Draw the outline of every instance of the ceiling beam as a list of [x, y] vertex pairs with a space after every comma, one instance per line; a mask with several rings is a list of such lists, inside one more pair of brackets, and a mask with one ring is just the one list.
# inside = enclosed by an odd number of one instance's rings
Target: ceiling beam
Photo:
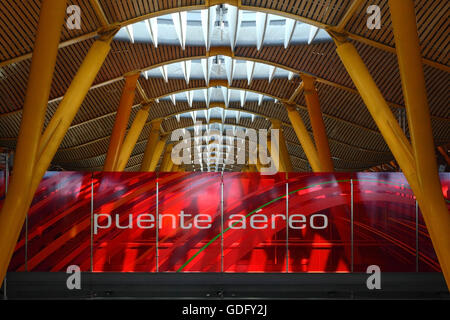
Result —
[[[233, 6], [237, 6], [240, 10], [256, 11], [280, 16], [312, 25], [322, 29], [334, 30], [337, 26], [322, 23], [318, 21], [301, 16], [273, 9], [270, 9], [257, 6], [242, 5], [240, 1], [233, 0], [213, 1], [211, 0], [203, 5], [197, 5], [171, 8], [150, 13], [129, 19], [124, 21], [111, 23], [106, 27], [101, 26], [98, 30], [61, 42], [58, 48], [66, 47], [76, 43], [97, 37], [100, 34], [107, 28], [118, 27], [122, 27], [145, 20], [169, 14], [193, 10], [203, 10], [220, 3], [229, 4]], [[396, 52], [395, 47], [391, 47], [382, 43], [352, 33], [346, 32], [348, 38], [385, 51], [395, 54]], [[32, 52], [19, 56], [0, 62], [0, 67], [3, 67], [12, 63], [16, 63], [31, 58]], [[450, 67], [444, 64], [439, 63], [430, 59], [422, 58], [422, 62], [425, 64], [450, 73]]]
[[110, 24], [102, 7], [98, 0], [90, 0], [90, 2], [100, 23], [100, 24], [102, 27], [106, 27]]
[[[212, 47], [210, 51], [205, 54], [207, 55], [196, 56], [170, 60], [143, 68], [139, 70], [133, 70], [137, 72], [144, 72], [151, 69], [160, 68], [162, 75], [164, 76], [167, 65], [190, 60], [199, 60], [204, 59], [204, 63], [208, 71], [210, 65], [209, 61], [209, 57], [212, 57], [216, 55], [223, 55], [230, 58], [231, 56], [233, 64], [231, 67], [232, 72], [234, 68], [234, 60], [249, 61], [256, 62], [274, 67], [272, 75], [269, 78], [273, 77], [274, 70], [278, 68], [292, 72], [299, 76], [304, 75], [308, 75], [315, 78], [317, 82], [331, 86], [353, 93], [359, 96], [359, 92], [355, 88], [349, 87], [343, 85], [306, 72], [268, 61], [260, 59], [252, 58], [241, 56], [236, 56], [228, 47]], [[90, 89], [98, 88], [124, 79], [124, 75], [93, 85]], [[19, 109], [9, 112], [0, 114], [0, 119], [2, 118], [20, 113], [23, 109]], [[431, 115], [432, 120], [446, 121], [450, 121], [450, 118], [435, 116]], [[404, 106], [391, 101], [386, 101], [390, 106], [396, 108], [405, 108]], [[50, 100], [49, 103], [57, 102], [65, 96], [60, 96]]]
[[[391, 154], [387, 151], [381, 151], [369, 149], [362, 147], [350, 144], [334, 139], [329, 138], [330, 141], [336, 143], [355, 149], [365, 152], [380, 154]], [[267, 115], [239, 108], [227, 108], [224, 103], [211, 103], [212, 107], [226, 108], [226, 111], [227, 110], [231, 110], [239, 112], [243, 112], [256, 115], [262, 118], [269, 119]], [[186, 113], [197, 110], [200, 111], [207, 111], [209, 108], [199, 108], [194, 110], [188, 109], [166, 115], [161, 118], [152, 119], [145, 124], [150, 125], [153, 120], [159, 119], [163, 119], [165, 120], [170, 119], [178, 115]], [[82, 147], [99, 141], [100, 140], [109, 138], [109, 135], [102, 138], [92, 140], [92, 141], [75, 146], [66, 148], [61, 148], [60, 151], [65, 150]], [[292, 128], [291, 124], [286, 122], [282, 122], [283, 126]], [[116, 113], [114, 112], [107, 115], [101, 117], [102, 119], [109, 116], [112, 116]], [[324, 117], [329, 117], [337, 120], [337, 118], [324, 114]], [[296, 106], [301, 109], [306, 110], [308, 109], [303, 106]], [[380, 134], [372, 129], [364, 128], [367, 130], [373, 131], [375, 133]], [[354, 125], [353, 123], [340, 119], [349, 124]], [[133, 108], [137, 108], [140, 104], [133, 106]], [[80, 123], [75, 126], [79, 126], [84, 123]], [[93, 121], [87, 120], [91, 123]]]
[[366, 0], [353, 0], [351, 4], [349, 6], [341, 19], [334, 29], [336, 32], [341, 33], [344, 31], [346, 25], [351, 18], [355, 13], [356, 11], [362, 4]]

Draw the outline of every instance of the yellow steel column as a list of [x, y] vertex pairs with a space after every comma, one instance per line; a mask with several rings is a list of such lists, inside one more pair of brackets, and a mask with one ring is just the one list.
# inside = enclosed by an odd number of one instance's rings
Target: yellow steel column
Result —
[[39, 139], [42, 131], [56, 59], [60, 37], [66, 11], [66, 1], [58, 0], [42, 0], [37, 31], [34, 47], [26, 93], [21, 124], [16, 147], [13, 171], [6, 198], [0, 213], [0, 283], [4, 278], [6, 272], [24, 221], [27, 213], [27, 203], [28, 195], [27, 190], [31, 182], [33, 174], [33, 165], [38, 153]]
[[299, 141], [304, 151], [313, 171], [318, 172], [322, 171], [320, 162], [318, 154], [313, 142], [306, 128], [300, 115], [297, 111], [295, 105], [285, 104], [287, 110], [288, 116], [296, 134]]
[[139, 73], [136, 73], [125, 76], [125, 84], [122, 93], [117, 112], [115, 121], [110, 140], [107, 154], [104, 166], [104, 171], [113, 171], [116, 166], [118, 160], [121, 147], [124, 140], [125, 133], [127, 128], [132, 107], [135, 95], [136, 84], [139, 77]]
[[150, 172], [154, 172], [155, 171], [162, 154], [163, 154], [164, 148], [166, 144], [167, 138], [168, 140], [168, 135], [164, 135], [166, 136], [161, 137], [159, 141], [157, 142], [153, 156], [151, 160], [150, 166], [148, 171]]
[[125, 168], [128, 162], [132, 152], [140, 135], [148, 117], [150, 104], [146, 104], [139, 110], [131, 126], [121, 147], [118, 159], [116, 165], [114, 169], [116, 171], [123, 171]]
[[[292, 172], [292, 164], [287, 147], [284, 135], [281, 124], [281, 121], [277, 119], [271, 119], [272, 125], [272, 129], [278, 129], [279, 131], [279, 145], [277, 149], [279, 151], [280, 165], [280, 171], [283, 172]], [[274, 152], [276, 152], [275, 150], [274, 148]]]
[[179, 172], [180, 168], [179, 169], [179, 165], [176, 165], [174, 164], [171, 169], [171, 172]]
[[407, 111], [408, 122], [418, 179], [424, 198], [420, 205], [424, 218], [445, 277], [450, 289], [450, 216], [443, 196], [437, 168], [433, 136], [424, 79], [421, 50], [417, 31], [414, 1], [410, 0], [396, 1], [389, 0], [389, 4], [400, 73], [402, 81], [403, 94]]
[[371, 76], [368, 70], [352, 43], [336, 41], [337, 46], [336, 50], [347, 71], [352, 79], [368, 109], [390, 149], [403, 171], [406, 177], [410, 177], [409, 182], [414, 189], [419, 191], [417, 180], [415, 165], [415, 161], [412, 153], [412, 149], [410, 144], [385, 100]]
[[314, 78], [303, 74], [301, 77], [303, 81], [305, 98], [309, 115], [315, 143], [321, 166], [321, 170], [325, 172], [333, 172], [334, 168], [325, 127], [320, 106], [318, 94], [314, 84]]
[[115, 32], [112, 32], [107, 35], [103, 36], [92, 45], [77, 73], [72, 81], [49, 124], [56, 122], [56, 128], [48, 142], [43, 148], [40, 143], [41, 153], [35, 164], [34, 169], [32, 182], [28, 193], [28, 197], [27, 209], [31, 203], [34, 193], [59, 147], [65, 135], [90, 88], [110, 49], [110, 44]]
[[173, 144], [169, 144], [166, 149], [162, 160], [160, 166], [160, 172], [170, 172], [171, 166], [172, 168], [173, 163], [171, 160], [171, 154], [173, 146]]
[[[408, 181], [414, 193], [421, 208], [434, 245], [448, 286], [450, 287], [449, 262], [449, 249], [448, 216], [448, 212], [446, 208], [442, 208], [440, 199], [441, 195], [441, 189], [438, 193], [433, 187], [432, 191], [423, 189], [418, 177], [416, 170], [416, 161], [413, 155], [412, 148], [401, 129], [361, 58], [352, 44], [347, 42], [342, 42], [336, 39], [337, 48], [337, 52], [351, 77], [374, 120]], [[420, 155], [421, 158], [427, 155]]]
[[79, 109], [97, 74], [110, 50], [110, 43], [114, 34], [114, 32], [104, 36], [98, 40], [92, 45], [78, 71], [66, 92], [55, 113], [46, 128], [40, 140], [39, 149], [39, 157], [44, 157], [52, 147], [49, 147], [50, 144], [56, 145], [56, 150], [61, 142], [55, 143], [58, 139], [54, 139], [55, 136], [61, 137], [61, 141]]
[[150, 134], [147, 143], [143, 158], [141, 165], [140, 171], [149, 171], [151, 165], [152, 159], [155, 154], [156, 149], [157, 145], [160, 135], [160, 128], [162, 121], [162, 119], [152, 120], [151, 125], [152, 125]]

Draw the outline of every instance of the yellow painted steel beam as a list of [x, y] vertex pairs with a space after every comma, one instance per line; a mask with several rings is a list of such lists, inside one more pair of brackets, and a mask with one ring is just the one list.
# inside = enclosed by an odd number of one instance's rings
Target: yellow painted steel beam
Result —
[[[114, 32], [105, 35], [93, 44], [78, 71], [57, 109], [41, 137], [39, 147], [39, 157], [45, 157], [44, 153], [50, 149], [49, 144], [54, 144], [59, 138], [55, 140], [53, 136], [57, 135], [63, 137], [69, 128], [80, 106], [78, 102], [81, 104], [87, 94], [92, 83], [91, 78], [95, 77], [104, 60], [110, 49], [110, 45]], [[89, 87], [85, 88], [87, 83], [89, 83]], [[98, 59], [94, 56], [98, 53]], [[82, 76], [86, 76], [85, 82]], [[80, 91], [78, 96], [76, 91]]]
[[139, 81], [137, 83], [137, 87], [138, 91], [142, 98], [143, 98], [144, 102], [149, 102], [151, 101], [148, 97], [145, 91]]
[[23, 115], [20, 128], [15, 154], [14, 165], [11, 179], [8, 188], [8, 192], [0, 212], [0, 282], [3, 282], [5, 275], [28, 210], [27, 204], [28, 196], [27, 191], [30, 187], [34, 171], [33, 165], [38, 154], [39, 139], [42, 131], [56, 60], [59, 41], [66, 11], [66, 1], [56, 0], [42, 0], [36, 36], [25, 98]]
[[414, 1], [410, 0], [397, 1], [389, 0], [389, 5], [401, 79], [404, 99], [407, 111], [407, 115], [413, 153], [415, 161], [418, 180], [423, 196], [419, 204], [441, 266], [443, 273], [450, 289], [450, 216], [443, 195], [437, 167], [434, 143], [428, 104], [422, 62], [421, 49], [417, 31]]
[[[442, 191], [431, 184], [434, 182], [424, 182], [423, 172], [417, 170], [416, 160], [413, 153], [413, 149], [400, 128], [396, 120], [363, 62], [361, 58], [352, 44], [347, 42], [341, 42], [336, 38], [337, 50], [338, 54], [359, 91], [371, 114], [396, 159], [415, 195], [420, 206], [435, 247], [441, 267], [449, 287], [449, 254], [448, 247], [450, 242], [448, 229], [449, 223], [448, 211], [444, 204], [444, 208], [441, 204]], [[418, 161], [425, 162], [421, 157], [432, 157], [432, 154], [423, 155], [418, 155]], [[423, 189], [425, 185], [429, 186], [429, 190]], [[418, 111], [413, 109], [413, 113]], [[432, 153], [434, 156], [434, 149]]]
[[164, 148], [166, 144], [168, 137], [168, 135], [161, 137], [158, 141], [155, 148], [154, 154], [151, 160], [150, 166], [148, 171], [150, 172], [154, 172], [155, 171], [162, 154], [163, 154]]
[[133, 150], [145, 124], [149, 114], [149, 109], [150, 105], [144, 105], [138, 112], [131, 126], [121, 147], [118, 159], [114, 170], [120, 172], [124, 170], [127, 164]]
[[296, 98], [300, 93], [303, 89], [304, 84], [302, 81], [297, 88], [288, 100], [287, 103], [294, 104], [292, 103], [296, 103], [294, 101]]
[[100, 23], [102, 27], [107, 27], [109, 24], [108, 20], [102, 7], [98, 0], [90, 0], [90, 2]]
[[293, 128], [302, 147], [313, 171], [316, 172], [320, 172], [324, 171], [321, 167], [320, 159], [318, 153], [302, 119], [301, 116], [296, 109], [295, 105], [285, 104], [286, 109]]
[[359, 8], [365, 1], [366, 0], [353, 0], [344, 15], [334, 29], [335, 31], [340, 33], [344, 32], [345, 27], [348, 22], [355, 13]]
[[125, 77], [125, 81], [114, 124], [104, 166], [104, 171], [113, 171], [117, 164], [122, 144], [124, 140], [125, 132], [127, 128], [135, 95], [137, 81], [139, 77], [140, 73], [134, 73]]
[[276, 152], [277, 149], [279, 153], [280, 163], [280, 171], [283, 172], [292, 172], [293, 170], [292, 164], [287, 147], [284, 135], [281, 124], [281, 121], [276, 119], [271, 119], [272, 127], [272, 129], [278, 129], [279, 131], [279, 145], [277, 146], [272, 146], [273, 151]]
[[160, 165], [160, 172], [170, 172], [171, 166], [172, 168], [173, 163], [171, 159], [171, 154], [173, 146], [173, 144], [169, 144], [166, 148], [163, 158]]
[[33, 179], [29, 190], [27, 208], [30, 206], [35, 191], [38, 187], [41, 180], [50, 164], [62, 141], [69, 127], [81, 105], [90, 87], [110, 50], [111, 41], [114, 33], [109, 33], [95, 42], [90, 49], [68, 89], [64, 98], [59, 105], [53, 117], [50, 122], [55, 121], [59, 122], [51, 138], [46, 145], [41, 154], [34, 167]]
[[[160, 128], [162, 121], [162, 119], [157, 119], [151, 122], [152, 127], [147, 143], [143, 158], [140, 169], [140, 171], [148, 172], [151, 166], [153, 156], [156, 155], [157, 148], [157, 144], [160, 138]], [[161, 155], [159, 154], [158, 158]]]
[[411, 186], [417, 188], [417, 179], [415, 167], [415, 160], [412, 153], [412, 149], [410, 144], [391, 111], [380, 91], [376, 85], [364, 63], [352, 43], [336, 41], [337, 46], [336, 50], [354, 83], [358, 89], [362, 98], [390, 149], [406, 176], [412, 177]]
[[302, 78], [304, 85], [304, 93], [314, 138], [314, 141], [321, 165], [321, 170], [325, 172], [334, 172], [334, 167], [332, 159], [324, 122], [322, 116], [318, 94], [318, 93], [314, 85], [314, 78], [303, 75]]

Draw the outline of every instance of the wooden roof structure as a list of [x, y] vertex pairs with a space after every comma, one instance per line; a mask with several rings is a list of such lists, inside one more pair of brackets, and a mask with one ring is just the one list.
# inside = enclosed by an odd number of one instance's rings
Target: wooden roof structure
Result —
[[[239, 40], [229, 55], [237, 61], [251, 61], [282, 69], [297, 75], [306, 74], [315, 77], [333, 161], [337, 171], [361, 171], [390, 161], [394, 158], [335, 51], [335, 44], [332, 40], [307, 43], [291, 43], [287, 47], [277, 44], [263, 44], [259, 50], [255, 45], [240, 45]], [[124, 41], [114, 38], [112, 48], [53, 160], [53, 164], [68, 170], [102, 170], [126, 73], [138, 70], [143, 72], [182, 61], [201, 60], [214, 55], [214, 46], [207, 50], [205, 45], [191, 45], [188, 41], [184, 49], [178, 44], [143, 42]], [[386, 0], [362, 1], [352, 16], [347, 17], [346, 13], [352, 4], [352, 0], [290, 0], [278, 1], [258, 0], [224, 1], [238, 6], [239, 10], [256, 11], [286, 18], [325, 30], [344, 22], [345, 31], [357, 49], [390, 107], [401, 123], [405, 116], [402, 89], [388, 7]], [[80, 30], [63, 29], [47, 111], [47, 123], [55, 111], [89, 49], [102, 30], [113, 25], [122, 27], [178, 12], [204, 10], [221, 2], [210, 0], [117, 0], [77, 0], [71, 2], [81, 8], [82, 22]], [[34, 38], [39, 16], [40, 0], [20, 1], [4, 0], [0, 5], [0, 146], [13, 149], [18, 135], [31, 60]], [[448, 94], [448, 1], [419, 0], [415, 2], [419, 38], [422, 48], [423, 64], [435, 144], [444, 145], [450, 142]], [[276, 77], [271, 80], [256, 78], [250, 82], [244, 79], [232, 79], [228, 89], [257, 93], [270, 98], [261, 101], [246, 101], [243, 105], [238, 101], [230, 101], [226, 110], [252, 114], [252, 118], [224, 117], [223, 123], [257, 129], [270, 127], [270, 119], [281, 119], [289, 152], [295, 171], [311, 171], [306, 156], [291, 125], [285, 107], [279, 102], [291, 98], [302, 80], [296, 77]], [[193, 78], [189, 82], [175, 77], [147, 77], [143, 73], [138, 80], [142, 90], [137, 90], [129, 127], [137, 112], [139, 103], [145, 99], [159, 99], [150, 109], [149, 117], [130, 158], [126, 170], [133, 171], [139, 168], [153, 119], [163, 118], [162, 128], [164, 132], [193, 126], [193, 119], [176, 116], [194, 111], [203, 111], [214, 107], [214, 103], [178, 101], [174, 103], [166, 97], [192, 90], [206, 89], [210, 86], [205, 79]], [[366, 7], [375, 4], [381, 8], [381, 29], [368, 30]], [[304, 96], [301, 92], [294, 99], [307, 128], [312, 133]], [[408, 136], [408, 128], [406, 123], [404, 129]]]

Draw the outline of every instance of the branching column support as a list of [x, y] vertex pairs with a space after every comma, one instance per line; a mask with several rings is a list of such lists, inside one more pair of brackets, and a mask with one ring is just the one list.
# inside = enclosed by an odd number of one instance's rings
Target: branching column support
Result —
[[419, 203], [423, 215], [448, 286], [450, 289], [450, 216], [443, 196], [437, 168], [434, 144], [423, 70], [421, 50], [417, 31], [414, 1], [410, 0], [397, 1], [389, 0], [389, 4], [400, 73], [402, 81], [402, 86], [411, 138], [412, 151], [414, 156], [419, 186], [423, 194], [423, 199]]
[[273, 152], [279, 152], [279, 159], [280, 164], [279, 167], [279, 171], [284, 172], [292, 172], [293, 170], [292, 164], [287, 147], [284, 135], [282, 128], [281, 121], [277, 119], [273, 119], [271, 120], [272, 124], [272, 129], [276, 129], [279, 130], [279, 145], [277, 146], [273, 146], [272, 144], [271, 148]]
[[139, 77], [139, 73], [136, 73], [125, 76], [125, 84], [122, 93], [114, 125], [112, 132], [104, 166], [104, 171], [113, 171], [116, 166], [123, 141], [128, 124], [131, 111], [135, 95], [137, 81]]
[[[438, 172], [431, 173], [436, 164], [430, 169], [417, 168], [417, 162], [430, 163], [430, 160], [424, 161], [423, 157], [434, 157], [434, 150], [428, 154], [418, 154], [417, 160], [411, 145], [400, 127], [388, 105], [354, 46], [339, 35], [331, 33], [337, 45], [336, 51], [353, 81], [380, 131], [408, 181], [416, 197], [424, 217], [448, 286], [450, 282], [450, 234], [447, 229], [450, 224], [450, 216], [446, 207], [438, 179], [432, 179]], [[428, 181], [421, 169], [430, 173], [432, 182]], [[417, 143], [426, 143], [417, 139], [414, 143], [417, 149]], [[429, 121], [429, 115], [424, 119]], [[413, 126], [418, 125], [414, 121]], [[405, 8], [403, 15], [407, 12]], [[413, 109], [413, 113], [418, 112]]]
[[38, 155], [38, 148], [44, 121], [56, 59], [59, 41], [66, 11], [66, 1], [58, 0], [43, 0], [41, 6], [37, 31], [24, 105], [23, 114], [16, 149], [13, 171], [6, 198], [0, 213], [0, 283], [4, 278], [28, 210], [27, 202], [28, 198], [27, 190], [30, 187], [34, 171], [33, 164]]
[[299, 141], [314, 172], [320, 172], [324, 171], [321, 166], [318, 153], [302, 119], [294, 104], [284, 103], [291, 123]]
[[[51, 120], [50, 121], [41, 139], [39, 150], [42, 150], [35, 164], [32, 183], [29, 191], [28, 208], [31, 203], [34, 193], [58, 149], [89, 90], [103, 63], [110, 50], [111, 41], [118, 29], [109, 32], [101, 37], [93, 43], [78, 71], [71, 83]], [[44, 137], [49, 137], [49, 139], [44, 139]]]
[[132, 152], [148, 118], [150, 105], [152, 103], [148, 103], [143, 105], [137, 113], [135, 118], [131, 126], [121, 147], [118, 159], [114, 170], [120, 172], [125, 169], [130, 157]]
[[314, 78], [306, 75], [302, 75], [304, 93], [314, 138], [314, 140], [321, 166], [321, 171], [329, 172], [333, 172], [334, 168], [325, 127], [320, 107], [319, 99], [317, 91], [314, 85]]
[[[157, 145], [160, 138], [160, 128], [162, 121], [162, 119], [158, 119], [151, 122], [151, 131], [149, 136], [141, 165], [140, 171], [146, 172], [150, 171], [151, 164], [152, 162], [152, 158], [154, 157], [157, 150]], [[159, 156], [161, 155], [160, 153]]]

